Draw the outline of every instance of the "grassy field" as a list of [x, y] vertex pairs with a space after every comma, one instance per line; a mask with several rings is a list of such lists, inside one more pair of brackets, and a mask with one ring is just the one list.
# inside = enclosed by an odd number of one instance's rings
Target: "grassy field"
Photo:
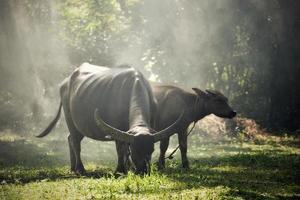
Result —
[[[299, 138], [291, 137], [282, 137], [268, 136], [258, 140], [246, 141], [241, 137], [236, 138], [220, 137], [201, 137], [194, 133], [189, 140], [189, 156], [191, 163], [191, 169], [186, 171], [180, 168], [180, 158], [178, 152], [173, 160], [168, 160], [166, 169], [161, 172], [157, 171], [155, 165], [152, 166], [152, 172], [150, 176], [141, 177], [130, 173], [126, 176], [115, 177], [113, 173], [116, 163], [116, 156], [114, 144], [87, 140], [83, 141], [82, 154], [83, 160], [88, 172], [86, 176], [77, 176], [69, 172], [68, 152], [65, 134], [61, 139], [36, 139], [32, 137], [23, 138], [16, 135], [1, 133], [0, 138], [0, 199], [22, 199], [26, 200], [43, 199], [190, 199], [300, 199], [300, 159]], [[153, 162], [157, 160], [157, 145], [153, 158]], [[176, 139], [172, 138], [174, 144]]]

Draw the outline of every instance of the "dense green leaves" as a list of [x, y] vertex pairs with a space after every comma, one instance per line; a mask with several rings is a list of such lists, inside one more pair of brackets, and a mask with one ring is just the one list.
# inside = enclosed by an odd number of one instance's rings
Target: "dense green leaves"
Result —
[[95, 1], [96, 0], [80, 1], [70, 1], [66, 0], [59, 4], [60, 24], [62, 28], [61, 34], [69, 47], [71, 51], [71, 58], [73, 62], [80, 63], [88, 61], [94, 63], [98, 63], [104, 65], [111, 65], [114, 61], [112, 48], [110, 50], [111, 44], [115, 42], [122, 31], [127, 28], [128, 20], [123, 15], [119, 5], [116, 1], [101, 0]]
[[[126, 63], [139, 69], [152, 80], [178, 84], [187, 87], [195, 87], [217, 89], [225, 94], [240, 114], [253, 118], [269, 128], [288, 129], [294, 131], [299, 129], [300, 120], [299, 69], [299, 21], [297, 13], [300, 3], [294, 0], [271, 0], [267, 2], [231, 0], [227, 1], [169, 0], [90, 0], [82, 1], [78, 0], [48, 1], [27, 0], [22, 2], [5, 0], [1, 2], [2, 23], [4, 28], [0, 30], [1, 70], [1, 103], [8, 105], [8, 95], [15, 99], [23, 97], [25, 102], [25, 108], [17, 101], [12, 102], [21, 112], [16, 118], [9, 106], [4, 106], [2, 115], [8, 115], [10, 120], [1, 120], [3, 129], [12, 126], [13, 120], [26, 121], [25, 116], [36, 116], [40, 112], [50, 111], [45, 106], [45, 100], [53, 100], [57, 90], [57, 83], [67, 76], [73, 68], [84, 62], [89, 62], [99, 65], [115, 66]], [[23, 87], [19, 88], [14, 79], [19, 79]], [[33, 87], [36, 94], [28, 95]], [[15, 126], [22, 127], [20, 122]], [[37, 108], [35, 113], [31, 107]]]
[[[296, 23], [297, 18], [294, 11], [299, 4], [288, 5], [281, 1], [273, 0], [266, 3], [255, 1], [240, 1], [236, 0], [228, 1], [161, 1], [157, 0], [149, 1], [139, 0], [141, 1], [88, 1], [82, 2], [66, 1], [60, 10], [69, 43], [74, 51], [75, 58], [79, 52], [81, 61], [88, 60], [102, 64], [118, 64], [124, 62], [139, 68], [153, 79], [164, 82], [175, 82], [190, 87], [195, 86], [220, 90], [228, 96], [239, 113], [255, 119], [267, 126], [273, 128], [287, 128], [295, 131], [299, 126], [299, 105], [295, 102], [297, 98], [295, 90], [288, 92], [289, 85], [296, 83], [297, 64], [293, 62], [293, 58], [299, 51], [287, 48], [289, 42], [292, 46], [297, 40], [297, 28], [286, 20], [291, 20]], [[292, 99], [283, 99], [280, 93], [284, 93]], [[276, 54], [277, 51], [288, 51], [288, 53], [280, 55]], [[282, 55], [286, 62], [278, 60]], [[295, 40], [286, 40], [291, 35]], [[291, 65], [287, 70], [286, 65]], [[286, 14], [290, 10], [292, 14]]]

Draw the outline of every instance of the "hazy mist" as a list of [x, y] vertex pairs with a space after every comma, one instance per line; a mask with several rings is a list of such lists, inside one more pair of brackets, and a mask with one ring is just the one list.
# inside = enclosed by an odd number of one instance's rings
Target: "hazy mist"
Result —
[[[59, 99], [59, 83], [70, 74], [72, 70], [83, 62], [92, 62], [93, 64], [114, 66], [125, 63], [141, 70], [151, 80], [178, 84], [186, 88], [195, 87], [205, 88], [212, 87], [219, 89], [226, 93], [228, 87], [224, 85], [211, 84], [212, 76], [208, 76], [207, 72], [220, 65], [231, 65], [227, 63], [228, 53], [237, 50], [238, 61], [253, 66], [264, 63], [263, 68], [268, 69], [272, 65], [269, 59], [270, 49], [266, 49], [249, 53], [248, 49], [249, 43], [253, 42], [259, 50], [260, 44], [255, 43], [239, 23], [236, 13], [245, 12], [248, 28], [256, 29], [255, 23], [259, 20], [270, 20], [272, 30], [280, 38], [281, 26], [280, 16], [276, 14], [277, 4], [275, 0], [271, 2], [253, 0], [247, 3], [250, 7], [242, 10], [237, 6], [239, 1], [230, 0], [226, 1], [220, 0], [189, 1], [171, 0], [162, 1], [158, 0], [144, 1], [116, 1], [112, 5], [98, 0], [98, 4], [103, 3], [115, 12], [112, 19], [118, 21], [115, 33], [105, 39], [102, 52], [89, 52], [88, 47], [84, 47], [87, 56], [70, 57], [72, 51], [70, 43], [72, 39], [70, 33], [66, 33], [67, 28], [62, 26], [66, 23], [62, 10], [68, 6], [68, 1], [46, 1], [42, 3], [38, 1], [23, 1], [14, 0], [1, 2], [1, 6], [0, 53], [0, 77], [2, 105], [0, 111], [1, 116], [8, 116], [0, 120], [2, 124], [9, 124], [1, 129], [12, 128], [11, 120], [18, 118], [14, 126], [20, 128], [30, 129], [36, 126], [40, 127], [36, 131], [45, 126], [57, 110]], [[263, 12], [268, 10], [263, 19], [255, 17], [255, 13]], [[239, 36], [232, 34], [232, 30], [241, 31]], [[248, 63], [251, 59], [260, 61], [263, 57], [263, 61]], [[102, 54], [109, 56], [99, 56], [99, 60], [94, 58]], [[103, 44], [95, 42], [95, 47]], [[247, 57], [238, 55], [244, 53]], [[240, 39], [245, 42], [237, 43]]]

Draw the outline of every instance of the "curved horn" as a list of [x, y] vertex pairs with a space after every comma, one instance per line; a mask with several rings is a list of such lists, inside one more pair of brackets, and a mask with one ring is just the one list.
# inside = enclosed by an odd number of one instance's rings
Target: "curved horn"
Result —
[[175, 122], [168, 127], [154, 134], [153, 133], [154, 141], [155, 142], [162, 140], [164, 138], [169, 137], [175, 133], [175, 128], [181, 120], [184, 114], [184, 112], [183, 110], [180, 116], [179, 116]]
[[99, 114], [98, 109], [96, 109], [94, 113], [94, 117], [96, 124], [99, 128], [99, 129], [104, 131], [107, 134], [111, 135], [113, 139], [121, 141], [128, 143], [132, 143], [133, 141], [133, 135], [131, 135], [126, 132], [120, 130], [111, 126], [102, 120], [102, 119]]
[[205, 91], [210, 94], [213, 95], [217, 95], [217, 92], [213, 90], [206, 89]]

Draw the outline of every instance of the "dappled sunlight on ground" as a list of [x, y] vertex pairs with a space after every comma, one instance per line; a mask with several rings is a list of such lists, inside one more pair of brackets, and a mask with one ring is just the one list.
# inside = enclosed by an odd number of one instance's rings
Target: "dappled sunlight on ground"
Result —
[[[87, 172], [86, 176], [76, 176], [69, 171], [69, 163], [68, 146], [66, 140], [52, 140], [20, 137], [16, 135], [0, 135], [0, 183], [0, 199], [82, 199], [113, 198], [122, 199], [126, 198], [169, 199], [283, 199], [299, 198], [299, 181], [300, 151], [299, 146], [291, 145], [298, 142], [299, 138], [291, 137], [274, 138], [270, 137], [265, 140], [261, 140], [259, 144], [254, 141], [244, 141], [236, 137], [232, 138], [225, 136], [213, 137], [201, 136], [196, 132], [190, 136], [188, 154], [191, 165], [191, 170], [185, 170], [181, 168], [180, 152], [176, 153], [174, 159], [166, 161], [166, 169], [160, 172], [156, 170], [155, 164], [158, 153], [158, 143], [154, 156], [151, 176], [141, 177], [130, 173], [126, 176], [114, 176], [114, 171], [116, 164], [116, 155], [114, 143], [99, 142], [91, 140], [83, 140], [82, 155]], [[174, 135], [171, 140], [171, 146], [169, 152], [176, 146], [177, 139]]]

